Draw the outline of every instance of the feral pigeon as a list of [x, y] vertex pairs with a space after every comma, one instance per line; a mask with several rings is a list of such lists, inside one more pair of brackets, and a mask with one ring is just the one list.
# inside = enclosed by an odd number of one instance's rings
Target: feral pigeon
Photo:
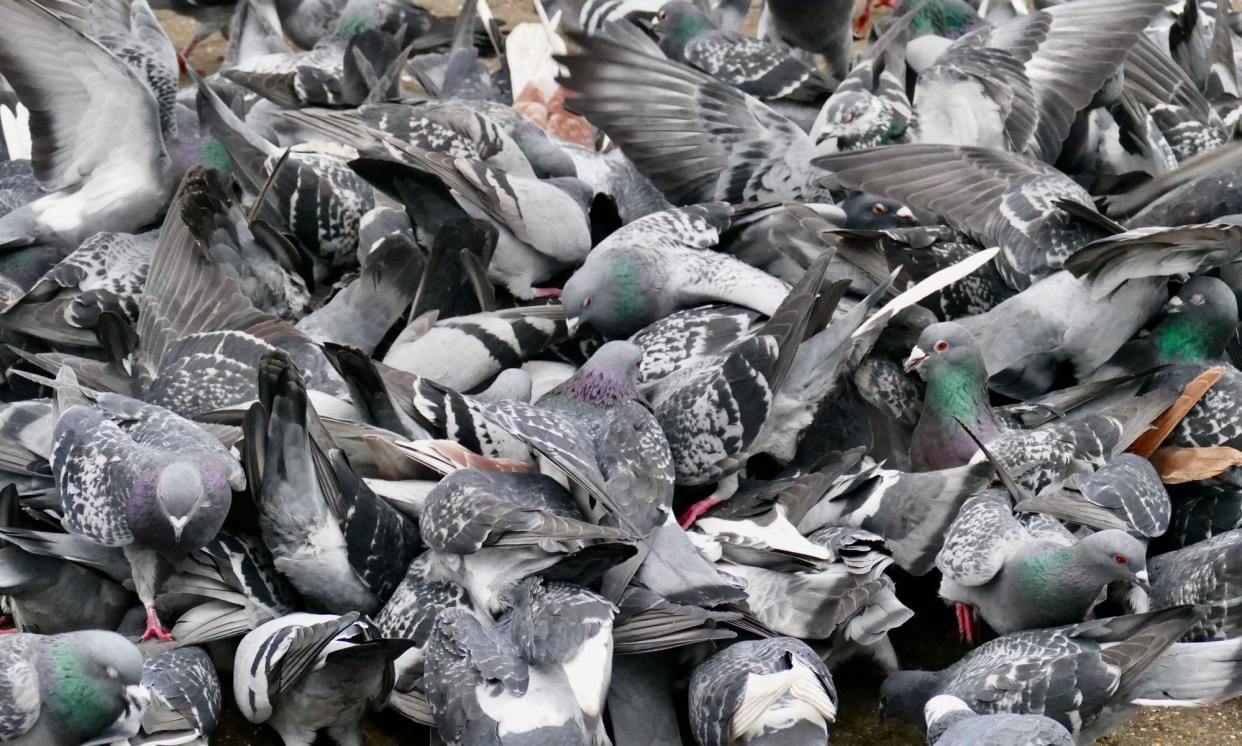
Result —
[[213, 661], [204, 649], [196, 647], [182, 647], [153, 655], [144, 662], [142, 684], [151, 695], [151, 703], [142, 717], [143, 731], [158, 742], [172, 742], [157, 739], [176, 739], [176, 743], [207, 744], [219, 721], [222, 701], [220, 683]]
[[924, 709], [929, 746], [1012, 746], [1019, 744], [1026, 746], [1074, 746], [1074, 741], [1065, 727], [1050, 718], [1040, 715], [995, 714], [977, 715], [958, 697], [941, 694], [930, 699]]

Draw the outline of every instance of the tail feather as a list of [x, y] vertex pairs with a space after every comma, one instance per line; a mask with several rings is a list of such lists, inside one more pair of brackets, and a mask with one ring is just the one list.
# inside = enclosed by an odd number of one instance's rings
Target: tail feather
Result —
[[1242, 637], [1226, 640], [1209, 642], [1175, 643], [1144, 673], [1130, 694], [1131, 701], [1136, 704], [1155, 706], [1208, 705], [1220, 703], [1242, 695]]

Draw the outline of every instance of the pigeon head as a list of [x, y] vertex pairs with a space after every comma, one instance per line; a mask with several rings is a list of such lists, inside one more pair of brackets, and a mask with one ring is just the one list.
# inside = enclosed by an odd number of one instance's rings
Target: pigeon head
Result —
[[895, 672], [885, 679], [880, 690], [880, 701], [881, 715], [886, 718], [899, 720], [915, 725], [924, 725], [924, 707], [932, 697], [939, 684], [939, 672], [911, 670]]
[[881, 98], [866, 90], [846, 90], [834, 94], [825, 105], [823, 124], [815, 139], [817, 144], [836, 137], [839, 150], [844, 151], [890, 144], [905, 128], [905, 122], [895, 115]]
[[919, 336], [918, 343], [911, 351], [905, 362], [905, 372], [918, 370], [921, 376], [929, 382], [946, 375], [955, 374], [958, 378], [970, 375], [977, 377], [980, 386], [986, 386], [985, 368], [981, 352], [972, 334], [962, 325], [952, 322], [942, 322], [927, 326]]
[[677, 1], [664, 4], [652, 22], [652, 27], [658, 39], [661, 49], [672, 59], [683, 61], [686, 44], [699, 34], [715, 29], [713, 22], [702, 10], [688, 2]]
[[897, 201], [866, 193], [857, 193], [848, 198], [840, 205], [846, 215], [844, 227], [848, 229], [881, 230], [913, 226], [919, 223], [915, 214], [909, 207]]
[[196, 548], [211, 540], [218, 531], [231, 503], [232, 490], [226, 468], [215, 462], [208, 462], [200, 466], [183, 458], [165, 464], [156, 474], [153, 487], [154, 500], [150, 502], [155, 512], [154, 518], [169, 528], [153, 545], [157, 548], [165, 547], [172, 549], [186, 547]]
[[143, 658], [137, 647], [127, 639], [113, 632], [92, 630], [61, 634], [46, 639], [45, 663], [53, 675], [45, 678], [49, 690], [44, 698], [45, 706], [51, 708], [55, 722], [60, 723], [82, 742], [115, 733], [114, 741], [129, 737], [137, 732], [142, 713], [151, 698], [140, 685], [143, 668]]
[[1150, 585], [1146, 565], [1146, 546], [1140, 541], [1124, 531], [1116, 529], [1109, 529], [1087, 536], [1075, 545], [1080, 556], [1094, 572], [1115, 581], [1133, 583], [1145, 589]]
[[643, 291], [640, 269], [624, 255], [614, 255], [597, 262], [588, 261], [566, 282], [561, 295], [561, 302], [567, 317], [577, 319], [579, 324], [587, 324], [607, 337], [616, 338], [625, 337], [646, 325], [649, 309]]
[[1198, 276], [1186, 283], [1175, 298], [1171, 300], [1168, 314], [1151, 334], [1151, 341], [1163, 360], [1180, 363], [1194, 363], [1221, 357], [1238, 323], [1237, 297], [1224, 282], [1214, 277]]

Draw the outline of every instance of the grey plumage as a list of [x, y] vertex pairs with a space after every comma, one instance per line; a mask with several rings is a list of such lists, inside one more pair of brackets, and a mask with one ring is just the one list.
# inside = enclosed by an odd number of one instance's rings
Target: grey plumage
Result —
[[1065, 727], [1045, 716], [1001, 714], [977, 715], [960, 699], [951, 695], [939, 695], [929, 700], [925, 708], [928, 742], [931, 746], [1004, 746], [1020, 744], [1024, 746], [1073, 746], [1074, 741]]
[[1237, 601], [1233, 588], [1242, 545], [1242, 533], [1232, 530], [1175, 551], [1153, 557], [1149, 565], [1153, 583], [1149, 594], [1151, 608], [1158, 609], [1181, 604], [1196, 604], [1206, 608], [1206, 614], [1182, 639], [1188, 642], [1223, 640], [1241, 636], [1234, 610]]
[[[219, 721], [222, 701], [220, 683], [213, 661], [202, 648], [184, 647], [153, 655], [144, 662], [142, 684], [151, 694], [152, 702], [143, 715], [143, 731], [155, 738], [144, 743], [206, 743]], [[191, 741], [182, 740], [191, 737], [199, 740]]]

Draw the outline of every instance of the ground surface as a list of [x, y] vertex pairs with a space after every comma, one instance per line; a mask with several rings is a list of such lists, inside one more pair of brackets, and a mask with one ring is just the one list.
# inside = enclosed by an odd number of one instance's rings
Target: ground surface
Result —
[[[1098, 743], [1110, 746], [1233, 746], [1242, 742], [1242, 699], [1219, 707], [1182, 710], [1146, 710], [1126, 727]], [[864, 665], [850, 665], [836, 673], [836, 682], [840, 691], [841, 709], [832, 740], [838, 746], [902, 746], [923, 743], [921, 733], [913, 728], [879, 718], [877, 694], [881, 677]], [[911, 668], [937, 668], [955, 661], [966, 650], [952, 639], [952, 614], [931, 604], [903, 627], [894, 637], [904, 666]], [[365, 746], [413, 746], [427, 743], [427, 731], [387, 712], [367, 722]], [[279, 746], [279, 740], [269, 728], [249, 725], [231, 705], [213, 741], [213, 746]], [[492, 9], [510, 25], [536, 18], [527, 0], [491, 0]], [[197, 68], [210, 72], [218, 65], [226, 44], [217, 34], [199, 45], [192, 59]], [[170, 12], [157, 12], [179, 49], [194, 35], [195, 21]], [[460, 0], [420, 0], [421, 5], [441, 15], [454, 15]], [[231, 681], [225, 680], [226, 701], [231, 703]]]

